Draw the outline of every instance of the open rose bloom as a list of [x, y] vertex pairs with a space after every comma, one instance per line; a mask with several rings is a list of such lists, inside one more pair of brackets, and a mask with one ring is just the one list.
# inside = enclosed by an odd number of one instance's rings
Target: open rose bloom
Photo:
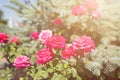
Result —
[[73, 46], [76, 50], [80, 50], [82, 55], [84, 55], [84, 54], [92, 51], [92, 49], [95, 49], [95, 45], [93, 39], [92, 41], [91, 37], [85, 36], [80, 37], [76, 38], [74, 42], [73, 41]]
[[57, 36], [53, 36], [49, 38], [46, 42], [46, 46], [50, 48], [58, 49], [62, 48], [61, 49], [65, 47], [66, 43], [66, 38], [63, 37], [63, 36], [55, 35]]
[[70, 47], [67, 46], [62, 52], [62, 58], [65, 59], [70, 59], [71, 57], [76, 55], [76, 51], [73, 46], [68, 46]]
[[26, 56], [21, 56], [17, 57], [14, 61], [14, 64], [13, 65], [18, 69], [22, 69], [30, 66], [30, 59]]
[[54, 55], [50, 49], [49, 48], [45, 48], [43, 49], [42, 49], [38, 51], [36, 56], [37, 64], [45, 64], [52, 60], [54, 56]]
[[30, 38], [34, 39], [38, 39], [39, 38], [39, 34], [41, 33], [38, 32], [33, 32], [30, 34]]
[[9, 36], [5, 33], [0, 33], [0, 43], [4, 43], [8, 42], [8, 40]]
[[43, 30], [40, 32], [39, 39], [43, 44], [46, 43], [46, 40], [51, 37], [52, 37], [52, 31], [50, 30]]

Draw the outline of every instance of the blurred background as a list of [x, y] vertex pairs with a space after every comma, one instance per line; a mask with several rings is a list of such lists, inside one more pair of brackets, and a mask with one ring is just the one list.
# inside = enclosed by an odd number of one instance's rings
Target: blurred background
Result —
[[[9, 2], [11, 1], [8, 0], [0, 0], [0, 23], [3, 24], [1, 23], [5, 24], [9, 24], [7, 25], [10, 26], [10, 22], [13, 22], [13, 25], [18, 26], [20, 26], [18, 24], [22, 23], [22, 18], [19, 17], [17, 13], [13, 10], [12, 10], [8, 8], [4, 6], [6, 5], [10, 5], [16, 7], [16, 6]], [[110, 14], [105, 17], [109, 17], [107, 18], [112, 19], [120, 18], [120, 9], [119, 11], [120, 5], [120, 0], [96, 0], [99, 1], [100, 5], [101, 8], [106, 10], [104, 11]], [[32, 3], [35, 3], [36, 0], [25, 0], [21, 0], [19, 1], [27, 4], [27, 1], [29, 4], [29, 1]], [[112, 17], [113, 16], [115, 17]]]
[[[69, 13], [70, 12], [70, 8], [68, 8], [68, 12], [61, 8], [61, 5], [65, 7], [62, 1], [57, 3], [54, 1], [56, 4], [61, 4], [57, 6], [59, 7], [55, 9], [54, 10], [54, 6], [49, 7], [48, 5], [50, 2], [51, 1], [45, 0], [45, 2], [41, 0], [42, 4], [38, 4], [38, 1], [40, 1], [40, 0], [20, 0], [21, 1], [13, 0], [0, 0], [0, 32], [6, 32], [10, 34], [11, 35], [18, 35], [20, 36], [19, 32], [25, 32], [25, 34], [23, 34], [28, 36], [31, 31], [40, 31], [44, 29], [50, 29], [54, 31], [55, 32], [59, 32], [63, 34], [69, 39], [71, 34], [72, 36], [73, 34], [77, 35], [81, 35], [85, 34], [91, 36], [96, 42], [100, 42], [100, 39], [104, 37], [107, 37], [109, 41], [113, 43], [114, 44], [120, 44], [119, 42], [120, 38], [119, 31], [118, 31], [120, 28], [120, 9], [119, 11], [120, 5], [120, 0], [97, 0], [98, 4], [99, 4], [99, 8], [101, 11], [101, 15], [99, 19], [92, 19], [92, 20], [89, 25], [86, 17], [86, 15], [84, 19], [84, 16], [81, 22], [80, 21], [76, 21], [78, 17], [71, 16]], [[51, 22], [53, 22], [55, 18], [59, 18], [63, 20], [63, 24], [58, 26], [54, 25], [55, 24]], [[70, 7], [74, 5], [69, 2], [68, 6]], [[66, 13], [67, 13], [69, 14], [67, 17]], [[94, 34], [93, 36], [93, 33], [96, 33], [96, 35]], [[83, 1], [85, 0], [81, 0], [79, 1]], [[44, 13], [45, 11], [46, 13], [46, 14]], [[109, 32], [109, 33], [106, 32], [110, 31]], [[98, 36], [100, 37], [95, 37]], [[95, 43], [98, 44], [100, 43]], [[46, 2], [48, 1], [48, 3]], [[43, 7], [43, 11], [42, 9]], [[22, 26], [22, 30], [21, 28]]]

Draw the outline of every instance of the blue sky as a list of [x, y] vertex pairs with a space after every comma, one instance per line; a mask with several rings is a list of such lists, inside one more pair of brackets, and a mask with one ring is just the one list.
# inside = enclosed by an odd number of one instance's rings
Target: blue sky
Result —
[[[5, 19], [9, 19], [11, 17], [18, 21], [21, 19], [17, 16], [16, 12], [10, 9], [3, 6], [4, 5], [14, 5], [10, 3], [9, 0], [0, 0], [0, 11], [1, 9], [4, 13], [3, 19], [4, 18]], [[35, 1], [36, 0], [31, 0], [31, 2]], [[24, 0], [19, 0], [22, 1]]]
[[19, 18], [16, 13], [12, 10], [5, 7], [2, 5], [13, 5], [8, 1], [10, 0], [0, 0], [0, 8], [4, 13], [4, 14], [3, 18], [6, 19], [10, 19], [8, 18], [12, 17], [16, 20], [20, 19]]

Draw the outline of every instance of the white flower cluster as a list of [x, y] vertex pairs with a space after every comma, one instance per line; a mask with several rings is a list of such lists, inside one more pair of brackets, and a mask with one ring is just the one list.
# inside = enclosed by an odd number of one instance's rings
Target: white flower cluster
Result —
[[100, 45], [97, 49], [90, 54], [89, 54], [84, 58], [85, 68], [86, 68], [90, 71], [95, 75], [99, 76], [103, 73], [106, 74], [110, 74], [108, 73], [113, 72], [116, 70], [114, 69], [120, 68], [120, 47], [112, 45], [111, 45], [104, 47], [103, 46], [105, 45]]

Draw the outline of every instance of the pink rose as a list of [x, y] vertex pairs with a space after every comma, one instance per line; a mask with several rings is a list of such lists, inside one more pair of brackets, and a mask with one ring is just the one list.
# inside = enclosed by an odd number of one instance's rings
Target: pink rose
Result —
[[39, 36], [39, 40], [43, 43], [45, 43], [47, 39], [51, 37], [52, 35], [52, 31], [50, 30], [45, 30], [41, 31], [41, 32]]
[[86, 0], [84, 4], [83, 4], [87, 9], [91, 11], [97, 9], [98, 7], [98, 5], [97, 0]]
[[20, 44], [20, 38], [17, 36], [15, 36], [10, 39], [10, 43], [13, 43]]
[[33, 32], [30, 34], [30, 38], [34, 39], [38, 39], [39, 38], [39, 34], [41, 33], [38, 32]]
[[37, 52], [37, 57], [36, 61], [37, 59], [37, 64], [45, 64], [53, 59], [54, 55], [52, 52], [53, 51], [48, 48], [45, 48]]
[[87, 10], [87, 8], [86, 7], [82, 5], [77, 5], [79, 6], [74, 6], [72, 9], [72, 14], [76, 16], [80, 16], [84, 15]]
[[71, 47], [66, 47], [65, 50], [62, 51], [62, 58], [67, 59], [68, 59], [72, 56], [75, 56], [76, 54], [76, 50], [72, 47], [74, 46], [69, 46]]
[[56, 35], [58, 36], [53, 36], [49, 38], [46, 42], [46, 46], [49, 46], [47, 47], [57, 49], [60, 48], [64, 48], [66, 43], [66, 39], [62, 36]]
[[100, 9], [97, 9], [91, 13], [91, 16], [96, 19], [96, 18], [100, 17], [101, 13]]
[[63, 23], [61, 19], [60, 18], [56, 18], [55, 20], [54, 18], [53, 24], [56, 25], [61, 25]]
[[0, 33], [0, 43], [7, 43], [8, 41], [9, 36], [5, 33]]
[[21, 56], [17, 57], [14, 61], [14, 64], [13, 65], [18, 69], [22, 69], [30, 66], [30, 59], [26, 56]]
[[76, 50], [80, 50], [83, 55], [85, 54], [83, 53], [91, 52], [92, 49], [95, 49], [95, 45], [93, 39], [92, 41], [91, 37], [85, 36], [80, 37], [76, 38], [74, 42], [73, 41], [73, 46]]

